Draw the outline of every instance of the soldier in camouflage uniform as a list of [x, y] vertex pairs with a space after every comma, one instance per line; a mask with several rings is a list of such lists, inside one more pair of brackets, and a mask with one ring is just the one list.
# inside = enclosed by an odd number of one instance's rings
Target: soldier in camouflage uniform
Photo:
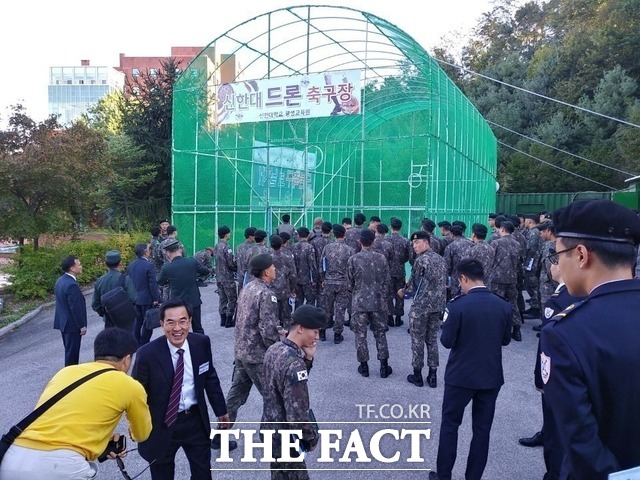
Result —
[[517, 299], [517, 306], [522, 319], [522, 314], [525, 310], [525, 302], [523, 294], [524, 288], [524, 260], [527, 240], [520, 227], [520, 218], [516, 215], [508, 215], [507, 220], [513, 223], [514, 227], [513, 237], [518, 241], [521, 247], [520, 253], [521, 255], [521, 266], [518, 271], [517, 285], [516, 286], [518, 294]]
[[478, 223], [474, 223], [472, 226], [472, 240], [474, 243], [472, 248], [470, 249], [468, 257], [479, 261], [482, 264], [488, 286], [490, 289], [489, 280], [495, 257], [495, 251], [494, 247], [485, 241], [488, 230], [485, 225]]
[[229, 243], [231, 235], [230, 230], [227, 226], [222, 226], [218, 228], [218, 234], [219, 240], [214, 249], [216, 280], [219, 298], [219, 312], [221, 321], [220, 325], [226, 327], [230, 327], [234, 326], [234, 318], [237, 302], [237, 286], [234, 277], [237, 267], [234, 255]]
[[248, 260], [246, 257], [247, 252], [255, 243], [254, 235], [257, 229], [254, 227], [247, 227], [244, 233], [245, 241], [237, 246], [236, 249], [235, 255], [237, 267], [238, 290], [242, 289], [246, 271], [248, 270]]
[[[390, 272], [392, 267], [390, 265], [393, 253], [393, 246], [390, 241], [385, 237], [388, 232], [387, 224], [374, 222], [374, 227], [375, 239], [371, 249], [381, 254], [385, 257]], [[385, 300], [388, 304], [387, 310], [388, 312], [387, 321], [387, 325], [391, 327], [395, 326], [395, 322], [392, 314], [392, 310], [390, 309], [392, 292], [390, 283], [390, 291], [385, 295]]]
[[[345, 310], [347, 309], [349, 298], [347, 292], [347, 267], [349, 258], [355, 255], [355, 250], [345, 243], [344, 238], [346, 231], [342, 225], [336, 224], [333, 227], [333, 233], [336, 241], [330, 243], [325, 246], [321, 255], [321, 261], [320, 278], [322, 286], [322, 294], [320, 298], [320, 304], [328, 315], [328, 327], [333, 326], [335, 344], [341, 343], [344, 339], [343, 335]], [[322, 339], [325, 335], [323, 329], [320, 334]]]
[[548, 258], [549, 254], [555, 249], [556, 240], [553, 225], [550, 221], [537, 225], [541, 235], [540, 268], [540, 275], [539, 279], [540, 291], [540, 299], [541, 305], [545, 305], [551, 296], [555, 293], [559, 283], [552, 279], [551, 270], [551, 263]]
[[[161, 270], [163, 265], [169, 261], [165, 247], [171, 242], [177, 239], [177, 228], [170, 224], [166, 231], [168, 236], [158, 245], [154, 259], [155, 266], [158, 272]], [[167, 282], [167, 284], [160, 286], [160, 297], [163, 302], [171, 298], [171, 291], [170, 286]], [[186, 257], [184, 246], [181, 242], [179, 248], [182, 257]]]
[[496, 213], [490, 213], [488, 217], [488, 222], [490, 226], [491, 230], [491, 234], [489, 238], [486, 242], [490, 244], [493, 241], [499, 238], [500, 236], [495, 225], [495, 220], [498, 216], [498, 214]]
[[286, 253], [282, 249], [282, 238], [278, 235], [272, 235], [270, 238], [271, 253], [276, 271], [276, 277], [270, 286], [278, 300], [278, 315], [284, 328], [288, 329], [291, 323], [291, 306], [288, 299], [295, 297], [295, 289], [297, 282], [297, 274], [293, 257]]
[[524, 312], [524, 315], [537, 319], [540, 315], [540, 294], [539, 290], [540, 264], [540, 253], [542, 241], [538, 227], [538, 223], [539, 215], [525, 215], [525, 226], [528, 232], [526, 236], [527, 240], [524, 261], [524, 286], [530, 298], [530, 308]]
[[397, 290], [397, 296], [402, 296], [406, 293], [413, 294], [413, 302], [409, 313], [413, 374], [407, 375], [407, 381], [419, 387], [423, 386], [422, 370], [424, 366], [424, 346], [427, 345], [427, 363], [430, 370], [426, 381], [431, 388], [437, 388], [437, 369], [439, 365], [438, 342], [438, 334], [440, 330], [440, 320], [446, 304], [447, 267], [444, 259], [430, 248], [428, 232], [418, 231], [411, 234], [411, 240], [417, 256], [413, 265], [410, 279], [405, 288]]
[[260, 254], [253, 257], [249, 265], [255, 279], [243, 288], [238, 299], [235, 330], [234, 368], [231, 387], [226, 397], [228, 412], [231, 422], [235, 422], [240, 406], [246, 403], [252, 386], [255, 385], [261, 395], [265, 396], [262, 380], [264, 355], [268, 348], [280, 339], [279, 332], [280, 323], [277, 314], [277, 299], [270, 287], [277, 274], [270, 254]]
[[390, 274], [385, 257], [371, 249], [375, 236], [370, 229], [362, 229], [360, 241], [362, 247], [361, 251], [349, 259], [347, 272], [348, 288], [352, 295], [352, 320], [350, 326], [355, 335], [357, 358], [360, 363], [358, 371], [362, 376], [369, 377], [369, 370], [368, 366], [369, 354], [367, 342], [367, 331], [370, 326], [375, 338], [377, 351], [377, 356], [381, 363], [380, 372], [382, 378], [386, 378], [393, 372], [388, 363], [389, 355], [386, 334], [386, 321], [388, 304], [386, 300], [390, 283]]
[[361, 213], [357, 213], [354, 217], [355, 226], [351, 228], [347, 229], [345, 236], [345, 242], [354, 249], [356, 253], [360, 251], [361, 247], [359, 240], [361, 231], [362, 231], [364, 222], [366, 221], [366, 217]]
[[389, 311], [391, 315], [395, 316], [394, 326], [399, 326], [403, 325], [402, 317], [404, 314], [404, 298], [396, 295], [397, 291], [405, 286], [406, 279], [405, 264], [409, 261], [410, 253], [412, 249], [410, 241], [401, 235], [402, 221], [395, 217], [390, 220], [391, 232], [387, 239], [392, 246], [392, 254], [389, 263], [391, 280], [391, 284], [389, 306]]
[[450, 288], [449, 291], [450, 298], [453, 298], [461, 294], [458, 278], [455, 274], [457, 263], [464, 258], [469, 257], [469, 252], [473, 246], [473, 242], [467, 238], [463, 236], [463, 227], [459, 225], [451, 225], [450, 232], [454, 240], [446, 246], [443, 255], [447, 268]]
[[491, 279], [490, 283], [492, 292], [502, 297], [511, 303], [512, 307], [512, 338], [517, 341], [522, 341], [520, 329], [522, 322], [517, 304], [517, 287], [518, 271], [522, 268], [520, 244], [513, 237], [514, 226], [512, 222], [508, 221], [502, 221], [500, 225], [500, 238], [492, 242], [491, 246], [495, 248], [495, 254], [494, 263], [491, 272]]
[[[270, 254], [271, 250], [266, 243], [267, 233], [263, 230], [256, 230], [254, 234], [254, 244], [244, 252], [244, 261], [247, 266], [253, 257], [257, 255], [265, 253]], [[243, 286], [246, 286], [249, 282], [253, 280], [254, 278], [249, 269], [243, 277]]]
[[[332, 225], [330, 222], [323, 222], [321, 226], [321, 234], [310, 239], [309, 243], [313, 246], [314, 250], [317, 268], [319, 273], [321, 269], [321, 262], [322, 252], [325, 246], [334, 241], [331, 237]], [[317, 305], [321, 306], [319, 303], [322, 293], [322, 287], [319, 281], [316, 286], [315, 296]], [[325, 340], [324, 336], [324, 332], [321, 332], [321, 340]]]
[[156, 269], [156, 273], [159, 273], [160, 270], [155, 262], [156, 255], [160, 244], [164, 238], [160, 237], [161, 233], [161, 228], [158, 226], [153, 226], [150, 231], [152, 237], [149, 243], [150, 260], [154, 265]]
[[214, 253], [214, 247], [207, 247], [203, 250], [198, 251], [194, 254], [194, 258], [202, 265], [209, 269], [209, 275], [202, 275], [198, 277], [198, 286], [202, 287], [207, 286], [207, 282], [210, 276], [214, 271], [212, 263], [212, 257]]
[[[436, 225], [434, 221], [428, 218], [423, 219], [421, 229], [429, 233], [430, 239], [430, 249], [436, 253], [442, 255], [444, 251], [445, 246], [443, 242], [433, 233], [435, 229]], [[412, 248], [410, 252], [415, 253]]]
[[[326, 327], [326, 313], [320, 308], [305, 304], [293, 313], [293, 324], [286, 338], [268, 348], [264, 358], [264, 387], [265, 391], [261, 429], [277, 430], [273, 437], [273, 458], [282, 458], [280, 430], [302, 430], [302, 435], [299, 440], [301, 448], [304, 452], [312, 451], [318, 443], [319, 433], [310, 411], [308, 376], [313, 364], [313, 358], [316, 352], [320, 329]], [[271, 480], [309, 480], [304, 461], [300, 462], [271, 462]]]
[[[283, 244], [281, 248], [281, 251], [289, 256], [290, 256], [292, 260], [294, 258], [292, 249], [291, 240], [291, 235], [285, 232], [281, 232], [283, 233], [277, 235], [282, 239], [283, 243]], [[297, 236], [297, 230], [296, 232], [296, 238]]]
[[296, 309], [305, 302], [314, 305], [316, 301], [316, 286], [319, 281], [315, 251], [312, 245], [307, 241], [310, 233], [306, 227], [300, 227], [298, 230], [299, 241], [294, 244], [292, 248], [297, 274], [296, 297]]
[[453, 240], [453, 236], [451, 234], [450, 229], [452, 225], [450, 222], [445, 220], [437, 223], [438, 227], [440, 228], [441, 235], [440, 241], [443, 254], [445, 249]]

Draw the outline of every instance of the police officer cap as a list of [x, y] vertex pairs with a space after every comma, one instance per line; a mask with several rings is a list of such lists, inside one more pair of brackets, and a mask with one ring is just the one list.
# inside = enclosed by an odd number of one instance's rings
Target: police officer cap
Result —
[[273, 265], [273, 257], [269, 254], [264, 253], [253, 256], [249, 263], [250, 268], [255, 270], [259, 270], [261, 271], [266, 269]]
[[307, 304], [305, 304], [295, 310], [292, 315], [292, 325], [300, 325], [305, 328], [312, 329], [321, 329], [326, 328], [326, 313], [324, 309]]
[[417, 240], [429, 240], [430, 238], [429, 234], [425, 231], [417, 231], [413, 233], [412, 233], [410, 237], [410, 241]]
[[324, 233], [330, 233], [332, 229], [333, 226], [331, 222], [323, 222], [321, 227], [321, 231]]
[[640, 219], [633, 211], [609, 200], [582, 200], [574, 202], [567, 206], [557, 210], [553, 214], [556, 237], [563, 237], [581, 239], [587, 239], [611, 242], [636, 244], [640, 243]]
[[106, 253], [105, 258], [105, 262], [109, 264], [115, 264], [120, 262], [121, 260], [121, 253], [117, 250], [111, 250], [107, 252]]
[[363, 229], [360, 233], [360, 239], [366, 242], [373, 242], [375, 238], [375, 236], [374, 232], [367, 228]]
[[277, 248], [281, 247], [283, 243], [283, 239], [278, 235], [272, 235], [269, 237], [270, 241], [270, 246], [273, 248]]
[[299, 235], [299, 236], [304, 238], [308, 236], [309, 234], [310, 233], [308, 228], [306, 227], [299, 227], [297, 231]]
[[218, 228], [218, 235], [222, 237], [223, 236], [229, 233], [230, 233], [230, 228], [225, 225], [224, 225]]
[[476, 234], [477, 235], [482, 235], [486, 236], [488, 232], [488, 231], [487, 227], [483, 224], [478, 223], [474, 223], [472, 226], [472, 232]]
[[267, 232], [263, 230], [256, 230], [254, 234], [254, 237], [255, 241], [259, 243], [267, 237]]
[[382, 223], [380, 223], [376, 225], [376, 229], [378, 233], [384, 234], [388, 233], [389, 230], [386, 224]]
[[343, 236], [346, 234], [346, 228], [342, 225], [338, 224], [334, 224], [332, 227], [332, 229], [334, 233], [335, 234]]
[[168, 250], [171, 251], [175, 250], [180, 243], [179, 240], [175, 239], [169, 239], [167, 242], [163, 247], [164, 250]]
[[390, 221], [390, 225], [392, 228], [397, 230], [402, 228], [402, 222], [400, 219], [393, 217]]

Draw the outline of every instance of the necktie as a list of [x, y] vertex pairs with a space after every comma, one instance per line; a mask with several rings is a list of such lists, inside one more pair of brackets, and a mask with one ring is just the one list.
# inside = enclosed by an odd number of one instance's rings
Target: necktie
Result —
[[177, 349], [178, 358], [175, 370], [174, 378], [165, 417], [165, 424], [168, 428], [176, 422], [177, 417], [183, 381], [184, 371], [184, 361], [183, 357], [184, 351], [183, 349]]

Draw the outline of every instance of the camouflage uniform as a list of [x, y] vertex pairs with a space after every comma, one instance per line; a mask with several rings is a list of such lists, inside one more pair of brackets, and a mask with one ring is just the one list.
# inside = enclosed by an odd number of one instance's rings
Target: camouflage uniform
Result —
[[446, 235], [437, 239], [440, 243], [440, 246], [442, 250], [442, 254], [444, 254], [444, 251], [449, 244], [453, 242], [454, 238], [450, 235]]
[[[385, 257], [387, 264], [389, 268], [389, 272], [391, 272], [391, 264], [393, 253], [393, 246], [389, 240], [385, 237], [381, 237], [376, 235], [375, 239], [372, 245], [372, 250], [381, 254]], [[389, 290], [385, 296], [385, 300], [388, 304], [387, 306], [388, 316], [392, 315], [393, 310], [390, 308], [392, 305], [392, 299], [391, 280], [389, 283]]]
[[251, 247], [245, 250], [244, 255], [244, 260], [247, 267], [245, 274], [241, 280], [243, 287], [256, 278], [250, 273], [249, 263], [253, 257], [259, 254], [271, 254], [272, 252], [271, 248], [264, 243], [254, 243]]
[[330, 243], [325, 246], [321, 256], [321, 263], [320, 277], [323, 285], [322, 292], [320, 299], [320, 304], [327, 313], [329, 320], [329, 324], [334, 323], [333, 330], [335, 334], [342, 334], [344, 327], [344, 315], [348, 305], [349, 298], [347, 292], [347, 267], [349, 258], [355, 255], [354, 249], [347, 245], [344, 240], [340, 240]]
[[280, 249], [276, 251], [273, 249], [271, 253], [276, 271], [276, 277], [270, 285], [278, 300], [278, 315], [282, 325], [285, 329], [289, 329], [291, 322], [291, 307], [289, 304], [289, 299], [294, 292], [297, 282], [297, 276], [295, 264], [293, 257]]
[[[174, 237], [167, 237], [161, 242], [160, 242], [156, 250], [156, 254], [154, 258], [154, 262], [156, 267], [157, 272], [159, 273], [163, 265], [169, 261], [164, 246], [174, 239]], [[171, 291], [169, 283], [163, 285], [159, 285], [160, 295], [161, 301], [163, 302], [171, 298]], [[183, 245], [184, 244], [180, 243], [180, 249], [182, 256], [186, 258], [185, 250]]]
[[298, 275], [296, 289], [296, 309], [304, 303], [315, 305], [316, 300], [315, 291], [315, 286], [318, 282], [318, 273], [314, 247], [306, 240], [302, 239], [293, 245], [292, 249], [294, 257], [297, 274]]
[[387, 262], [383, 255], [376, 252], [369, 248], [364, 249], [349, 259], [347, 272], [348, 288], [352, 294], [352, 312], [351, 329], [355, 335], [355, 342], [358, 362], [367, 362], [369, 358], [367, 339], [367, 332], [369, 324], [375, 338], [378, 360], [387, 360], [389, 356], [386, 336], [388, 308], [386, 297], [389, 291], [390, 275]]
[[447, 271], [450, 278], [450, 293], [451, 297], [459, 296], [461, 292], [459, 283], [455, 273], [458, 262], [464, 258], [469, 257], [470, 251], [473, 247], [473, 242], [469, 239], [465, 237], [454, 237], [453, 241], [446, 246], [444, 250], [443, 257], [447, 266]]
[[[301, 443], [307, 450], [311, 450], [318, 444], [319, 434], [312, 424], [309, 409], [308, 373], [312, 366], [312, 362], [306, 359], [303, 350], [296, 344], [285, 337], [281, 342], [274, 344], [267, 350], [264, 360], [264, 385], [265, 393], [261, 429], [280, 430], [302, 430]], [[304, 462], [271, 462], [271, 480], [304, 480], [309, 479]], [[273, 437], [273, 458], [281, 457], [281, 442], [278, 432]]]
[[345, 243], [353, 248], [357, 254], [361, 250], [361, 246], [359, 242], [360, 236], [361, 230], [362, 232], [362, 227], [358, 226], [354, 226], [346, 230], [345, 239]]
[[439, 366], [438, 342], [438, 334], [440, 330], [440, 319], [446, 304], [447, 267], [444, 258], [430, 249], [417, 256], [412, 269], [411, 275], [404, 292], [413, 294], [413, 302], [409, 313], [412, 356], [412, 368], [421, 370], [424, 365], [424, 346], [427, 345], [427, 363], [430, 368], [435, 368]]
[[492, 242], [491, 246], [495, 248], [495, 256], [492, 270], [490, 283], [492, 292], [504, 298], [512, 304], [513, 316], [512, 321], [514, 326], [520, 326], [522, 321], [518, 307], [517, 302], [518, 291], [516, 286], [521, 268], [521, 250], [519, 242], [511, 235], [505, 235]]
[[391, 284], [389, 302], [389, 310], [390, 314], [400, 317], [404, 315], [404, 299], [397, 296], [395, 292], [404, 287], [406, 279], [405, 264], [409, 261], [410, 253], [413, 249], [410, 241], [398, 232], [393, 232], [386, 238], [392, 246], [392, 255], [389, 263], [391, 280]]
[[233, 251], [226, 241], [220, 240], [214, 248], [215, 269], [219, 300], [219, 312], [220, 316], [233, 316], [235, 312], [237, 303], [237, 287], [234, 276], [237, 267]]
[[162, 236], [153, 237], [152, 238], [149, 244], [149, 249], [151, 253], [151, 260], [154, 264], [157, 274], [160, 271], [162, 264], [158, 265], [156, 258], [158, 251], [159, 246], [161, 242], [165, 240], [168, 237]]
[[430, 249], [434, 251], [436, 253], [440, 255], [444, 254], [444, 250], [445, 246], [441, 239], [440, 239], [432, 233], [429, 233], [430, 239]]
[[209, 274], [205, 276], [203, 275], [198, 276], [198, 280], [204, 283], [208, 280], [209, 276], [213, 273], [214, 270], [211, 262], [212, 254], [206, 249], [198, 251], [194, 254], [194, 258], [202, 265], [209, 269]]
[[540, 274], [539, 278], [540, 294], [540, 304], [545, 306], [549, 299], [555, 292], [555, 291], [559, 283], [553, 280], [551, 274], [551, 263], [548, 258], [551, 249], [555, 249], [555, 240], [544, 241], [541, 245], [540, 260]]
[[491, 243], [501, 237], [500, 236], [500, 235], [495, 229], [491, 234], [487, 241], [487, 243], [491, 244]]
[[540, 259], [541, 239], [539, 230], [534, 227], [528, 231], [526, 247], [524, 258], [524, 286], [530, 298], [530, 308], [540, 309], [541, 302], [540, 301], [539, 283], [540, 273]]
[[277, 329], [279, 322], [277, 315], [277, 299], [267, 283], [260, 279], [255, 279], [243, 288], [238, 299], [235, 330], [235, 360], [231, 386], [227, 396], [227, 407], [231, 422], [235, 421], [239, 407], [245, 403], [254, 384], [264, 398], [264, 391], [262, 381], [264, 356], [267, 348], [279, 340], [279, 335]]
[[[324, 247], [328, 244], [334, 241], [328, 234], [322, 234], [319, 236], [315, 237], [308, 242], [314, 247], [314, 251], [316, 260], [318, 275], [322, 268], [321, 264], [322, 254]], [[317, 282], [315, 291], [316, 297], [316, 304], [319, 302], [322, 295], [322, 286], [320, 281]]]
[[520, 267], [517, 272], [517, 283], [516, 281], [517, 298], [516, 302], [519, 312], [523, 312], [525, 309], [525, 303], [523, 295], [524, 285], [524, 256], [526, 249], [526, 239], [523, 233], [517, 227], [513, 232], [512, 236], [517, 240], [520, 245]]
[[248, 261], [246, 258], [246, 254], [256, 243], [252, 241], [246, 240], [237, 246], [235, 254], [237, 266], [237, 274], [238, 286], [239, 290], [243, 288], [244, 281], [245, 275], [248, 269]]
[[495, 251], [494, 246], [489, 244], [485, 240], [481, 240], [474, 243], [473, 247], [469, 251], [468, 256], [480, 262], [483, 267], [485, 278], [485, 283], [489, 288], [491, 273], [495, 258]]

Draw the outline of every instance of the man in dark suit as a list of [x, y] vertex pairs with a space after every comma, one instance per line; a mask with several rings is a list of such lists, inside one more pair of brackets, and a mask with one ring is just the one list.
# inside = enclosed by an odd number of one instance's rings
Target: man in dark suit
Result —
[[82, 266], [79, 259], [74, 256], [68, 256], [62, 260], [61, 267], [64, 273], [56, 282], [54, 290], [55, 298], [54, 328], [61, 331], [65, 352], [65, 366], [78, 365], [81, 341], [81, 337], [87, 333], [87, 316], [85, 299], [77, 282], [77, 276], [82, 273]]
[[134, 251], [137, 258], [128, 266], [127, 270], [135, 288], [136, 292], [136, 309], [137, 315], [134, 333], [140, 345], [148, 343], [152, 334], [152, 330], [143, 329], [144, 318], [147, 311], [160, 303], [159, 291], [156, 276], [156, 271], [154, 265], [149, 261], [150, 251], [148, 244], [142, 243], [135, 244]]
[[164, 303], [160, 308], [161, 327], [165, 335], [143, 346], [138, 350], [132, 376], [144, 386], [151, 415], [153, 428], [150, 437], [138, 446], [141, 456], [151, 464], [150, 469], [153, 480], [169, 480], [174, 478], [176, 452], [181, 446], [190, 464], [191, 480], [211, 480], [210, 424], [205, 394], [218, 419], [218, 427], [225, 429], [231, 427], [225, 401], [216, 371], [213, 365], [210, 340], [207, 336], [188, 332], [191, 325], [191, 307], [183, 299], [173, 299]]
[[182, 254], [181, 243], [176, 239], [170, 239], [164, 246], [169, 262], [164, 264], [157, 278], [158, 285], [162, 286], [168, 283], [170, 285], [171, 299], [182, 299], [191, 307], [192, 313], [193, 331], [197, 333], [205, 334], [201, 322], [201, 306], [202, 302], [197, 282], [198, 275], [204, 275], [209, 273], [208, 269], [193, 258], [185, 258]]
[[510, 303], [495, 295], [485, 286], [483, 267], [479, 261], [471, 259], [462, 259], [457, 265], [456, 269], [461, 288], [464, 294], [449, 302], [444, 315], [441, 338], [442, 345], [451, 349], [445, 373], [445, 387], [442, 410], [442, 418], [437, 459], [437, 473], [430, 472], [429, 479], [450, 480], [456, 457], [458, 432], [466, 406], [472, 401], [472, 425], [473, 433], [465, 475], [466, 480], [480, 480], [487, 461], [491, 425], [494, 417], [496, 400], [500, 389], [504, 382], [502, 362], [502, 346], [508, 345], [511, 339], [511, 321], [512, 313]]

